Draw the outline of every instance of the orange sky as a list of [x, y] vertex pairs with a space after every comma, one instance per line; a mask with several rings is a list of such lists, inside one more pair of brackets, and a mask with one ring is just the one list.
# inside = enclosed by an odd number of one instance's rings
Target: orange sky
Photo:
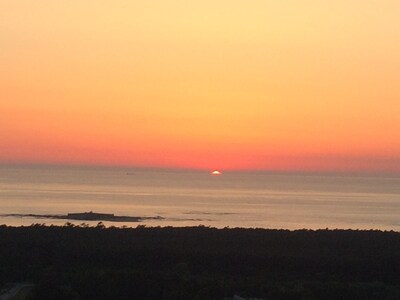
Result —
[[344, 0], [241, 1], [237, 0], [202, 1], [164, 0], [142, 1], [76, 0], [0, 1], [0, 162], [119, 165], [165, 167], [240, 169], [400, 172], [400, 1]]

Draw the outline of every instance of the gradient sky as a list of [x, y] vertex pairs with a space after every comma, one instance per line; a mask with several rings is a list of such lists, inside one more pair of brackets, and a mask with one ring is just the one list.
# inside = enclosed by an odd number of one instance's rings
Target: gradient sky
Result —
[[37, 163], [117, 165], [214, 169], [244, 169], [385, 172], [400, 172], [400, 0], [320, 0], [254, 1], [224, 0], [213, 1], [155, 0], [144, 1], [72, 0], [0, 0], [0, 163]]

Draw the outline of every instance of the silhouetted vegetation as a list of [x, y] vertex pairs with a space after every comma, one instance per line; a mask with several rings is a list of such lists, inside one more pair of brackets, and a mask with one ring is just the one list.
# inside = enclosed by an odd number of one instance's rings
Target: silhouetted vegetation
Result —
[[28, 227], [12, 227], [0, 226], [0, 286], [9, 282], [30, 282], [35, 283], [31, 299], [222, 299], [236, 294], [246, 297], [255, 297], [267, 299], [400, 299], [400, 233], [393, 232], [341, 230], [295, 231], [255, 229], [217, 229], [205, 227], [167, 228], [105, 228], [100, 223], [98, 227], [76, 226], [71, 224], [63, 227], [36, 225]]

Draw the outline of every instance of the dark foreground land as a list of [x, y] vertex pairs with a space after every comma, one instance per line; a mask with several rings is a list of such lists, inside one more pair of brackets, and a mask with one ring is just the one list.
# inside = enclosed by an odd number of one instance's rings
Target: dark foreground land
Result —
[[59, 227], [48, 227], [38, 225], [29, 227], [12, 227], [0, 226], [0, 289], [11, 282], [31, 288], [24, 295], [30, 299], [218, 299], [231, 298], [235, 295], [268, 299], [400, 299], [400, 233], [392, 232], [339, 230], [297, 231], [250, 229], [216, 229], [204, 227], [182, 228], [146, 228], [126, 229], [95, 227], [90, 228], [69, 226]]

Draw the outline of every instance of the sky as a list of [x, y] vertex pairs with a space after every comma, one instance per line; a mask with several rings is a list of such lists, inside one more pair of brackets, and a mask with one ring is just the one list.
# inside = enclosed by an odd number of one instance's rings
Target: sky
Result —
[[224, 0], [213, 1], [155, 0], [143, 1], [79, 0], [0, 0], [0, 163], [43, 164], [73, 164], [235, 170], [327, 171], [400, 173], [400, 0], [312, 0], [254, 1]]

